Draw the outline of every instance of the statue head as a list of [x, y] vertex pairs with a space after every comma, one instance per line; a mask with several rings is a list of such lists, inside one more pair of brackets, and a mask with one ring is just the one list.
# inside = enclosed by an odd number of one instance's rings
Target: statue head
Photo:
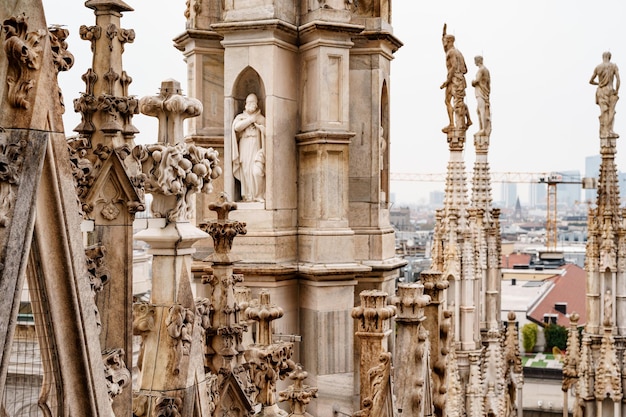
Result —
[[610, 61], [611, 57], [612, 56], [610, 52], [607, 51], [602, 54], [603, 61], [606, 62]]
[[257, 97], [253, 92], [246, 97], [245, 109], [247, 113], [254, 113], [258, 108], [258, 101]]
[[455, 36], [451, 34], [444, 34], [442, 38], [442, 42], [444, 47], [445, 52], [446, 51], [454, 46]]
[[476, 55], [474, 59], [475, 65], [479, 66], [483, 64], [483, 57], [480, 55]]

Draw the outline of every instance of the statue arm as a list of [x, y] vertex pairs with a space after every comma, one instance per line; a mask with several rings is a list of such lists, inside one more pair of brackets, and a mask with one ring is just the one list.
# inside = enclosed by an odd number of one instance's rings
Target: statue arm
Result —
[[254, 123], [255, 119], [254, 117], [240, 115], [235, 118], [235, 119], [233, 123], [233, 128], [236, 133], [239, 133], [245, 129], [249, 126]]
[[597, 76], [597, 69], [594, 69], [594, 71], [590, 80], [589, 83], [593, 85], [598, 85], [598, 82], [594, 80]]
[[620, 86], [620, 82], [619, 71], [617, 67], [616, 66], [615, 74], [615, 78], [616, 82], [615, 87], [616, 92], [619, 91]]

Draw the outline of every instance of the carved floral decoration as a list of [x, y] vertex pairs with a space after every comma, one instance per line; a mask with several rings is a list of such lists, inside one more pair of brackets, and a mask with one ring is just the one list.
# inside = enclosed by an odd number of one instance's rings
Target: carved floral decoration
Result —
[[181, 417], [180, 409], [182, 408], [182, 402], [181, 398], [175, 397], [159, 397], [156, 402], [153, 416], [158, 417]]
[[289, 402], [292, 413], [289, 415], [298, 416], [310, 416], [310, 414], [306, 413], [306, 407], [310, 402], [312, 398], [318, 398], [318, 388], [306, 385], [302, 382], [308, 377], [308, 372], [304, 371], [301, 365], [297, 363], [295, 370], [289, 374], [289, 378], [293, 380], [293, 384], [285, 390], [279, 392], [279, 397], [278, 401], [282, 402], [286, 401]]
[[163, 217], [172, 222], [190, 220], [193, 208], [193, 194], [200, 192], [207, 193], [212, 192], [212, 180], [218, 177], [221, 173], [221, 168], [216, 165], [219, 163], [218, 152], [210, 148], [205, 148], [183, 143], [179, 143], [175, 145], [166, 145], [160, 144], [136, 146], [133, 150], [133, 155], [141, 164], [143, 172], [146, 176], [145, 191], [153, 194], [152, 212], [157, 217]]
[[7, 56], [8, 62], [7, 78], [8, 90], [8, 100], [10, 105], [17, 108], [29, 109], [30, 103], [27, 99], [28, 93], [35, 86], [35, 81], [31, 76], [31, 72], [39, 69], [41, 64], [42, 47], [41, 40], [47, 34], [45, 30], [41, 29], [30, 32], [28, 30], [28, 18], [24, 15], [19, 15], [5, 20], [2, 27], [5, 34], [4, 50]]
[[154, 330], [155, 326], [156, 309], [153, 305], [144, 302], [133, 303], [133, 320], [132, 327], [133, 335], [137, 335], [141, 336], [141, 345], [137, 362], [137, 366], [141, 370], [143, 363], [143, 358], [145, 345], [144, 343], [145, 339], [150, 332]]
[[106, 381], [109, 397], [111, 401], [117, 396], [122, 393], [123, 388], [127, 387], [131, 381], [131, 374], [125, 365], [124, 356], [124, 350], [120, 348], [107, 350], [102, 354], [104, 364]]
[[195, 314], [193, 310], [186, 308], [178, 304], [176, 304], [170, 307], [166, 321], [167, 332], [170, 338], [169, 340], [170, 350], [168, 357], [167, 370], [174, 375], [180, 374], [180, 367], [183, 355], [188, 357], [193, 337], [193, 329]]
[[23, 162], [24, 157], [24, 153], [27, 143], [25, 139], [15, 139], [0, 128], [0, 227], [6, 227], [8, 223], [10, 214], [12, 210], [16, 197], [13, 185], [19, 184], [19, 176]]
[[381, 352], [379, 358], [379, 363], [375, 366], [368, 370], [368, 381], [364, 381], [369, 387], [370, 396], [362, 400], [361, 410], [353, 414], [354, 417], [391, 417], [393, 414], [387, 408], [391, 394], [390, 384], [391, 372], [391, 353], [387, 352]]
[[[57, 72], [66, 71], [72, 67], [74, 63], [74, 57], [68, 50], [68, 45], [66, 40], [69, 35], [69, 31], [59, 26], [51, 26], [48, 30], [53, 59]], [[61, 107], [61, 112], [65, 113], [65, 107], [61, 89], [57, 86], [58, 89], [59, 103]]]
[[[93, 297], [95, 298], [96, 294], [102, 290], [104, 286], [109, 282], [110, 276], [110, 271], [105, 267], [104, 256], [106, 253], [106, 248], [101, 245], [95, 245], [85, 248], [85, 250], [88, 276], [91, 287]], [[95, 310], [96, 321], [99, 332], [101, 328], [101, 322], [98, 308], [96, 305]]]

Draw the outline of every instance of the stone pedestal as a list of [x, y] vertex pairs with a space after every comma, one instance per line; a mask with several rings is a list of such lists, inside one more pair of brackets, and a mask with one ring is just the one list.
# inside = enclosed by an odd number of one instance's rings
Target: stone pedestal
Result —
[[189, 223], [178, 222], [166, 224], [166, 219], [151, 219], [148, 223], [148, 228], [136, 234], [136, 238], [147, 243], [152, 247], [149, 251], [153, 256], [152, 290], [149, 304], [145, 308], [150, 310], [154, 326], [143, 334], [138, 394], [147, 398], [146, 416], [158, 415], [160, 407], [175, 407], [183, 414], [192, 412], [194, 407], [196, 372], [204, 376], [203, 368], [195, 369], [193, 364], [202, 366], [203, 341], [200, 337], [202, 321], [197, 319], [197, 311], [190, 284], [191, 270], [191, 256], [195, 251], [193, 244], [207, 235]]

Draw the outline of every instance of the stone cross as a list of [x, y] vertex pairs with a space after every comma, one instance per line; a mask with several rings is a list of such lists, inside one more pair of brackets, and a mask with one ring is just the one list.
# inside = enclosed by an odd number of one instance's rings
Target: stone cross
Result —
[[174, 144], [183, 140], [183, 122], [186, 118], [199, 116], [202, 112], [202, 103], [197, 99], [183, 96], [181, 87], [179, 82], [173, 79], [169, 79], [162, 82], [161, 87], [157, 96], [147, 96], [142, 98], [139, 102], [139, 108], [142, 113], [151, 116], [157, 117], [159, 121], [158, 143]]

